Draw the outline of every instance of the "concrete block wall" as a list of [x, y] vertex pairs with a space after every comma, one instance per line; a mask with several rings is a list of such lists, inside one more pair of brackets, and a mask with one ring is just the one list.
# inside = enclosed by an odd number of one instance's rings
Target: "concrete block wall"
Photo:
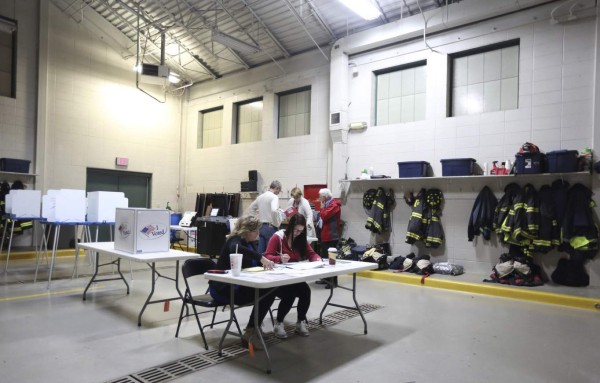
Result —
[[[597, 19], [594, 15], [556, 24], [548, 22], [554, 3], [428, 36], [429, 49], [421, 39], [412, 39], [404, 43], [350, 55], [347, 60], [353, 63], [352, 67], [331, 68], [346, 71], [351, 103], [347, 110], [348, 122], [365, 121], [370, 125], [365, 131], [348, 131], [347, 147], [349, 179], [358, 177], [361, 169], [373, 167], [374, 173], [398, 177], [398, 161], [427, 161], [431, 163], [434, 176], [442, 176], [440, 159], [473, 157], [481, 167], [494, 161], [514, 160], [515, 154], [524, 142], [534, 142], [544, 151], [593, 147], [598, 138], [594, 136], [594, 92], [597, 87], [596, 76], [597, 58], [594, 49], [598, 41]], [[451, 260], [465, 265], [468, 270], [487, 277], [501, 253], [508, 250], [495, 239], [488, 244], [479, 239], [472, 243], [467, 241], [468, 217], [478, 192], [487, 183], [500, 198], [506, 182], [487, 177], [483, 179], [404, 181], [383, 184], [393, 186], [398, 204], [394, 212], [393, 230], [389, 237], [394, 254], [405, 255], [412, 252], [432, 254], [434, 261]], [[454, 117], [447, 117], [448, 58], [450, 54], [516, 38], [520, 39], [519, 74], [519, 109]], [[374, 126], [375, 118], [375, 71], [417, 61], [427, 60], [427, 99], [425, 120], [409, 123]], [[442, 248], [433, 250], [410, 246], [404, 242], [410, 210], [401, 199], [405, 191], [417, 192], [421, 187], [442, 189], [447, 201], [442, 218], [447, 240]], [[362, 210], [362, 194], [368, 187], [377, 187], [377, 180], [370, 183], [340, 183], [340, 195], [344, 195], [343, 217], [347, 225], [346, 236], [351, 236], [360, 243], [372, 243], [386, 238], [373, 238], [364, 227], [366, 216]], [[567, 256], [556, 252], [535, 257], [548, 276], [554, 269], [558, 258]], [[598, 175], [588, 175], [571, 177], [571, 183], [581, 182], [598, 192]], [[597, 260], [587, 263], [592, 285], [600, 286], [600, 264]], [[550, 183], [556, 178], [550, 176], [535, 180], [538, 186]], [[332, 98], [341, 97], [332, 85]]]
[[[87, 168], [115, 169], [148, 173], [152, 174], [152, 208], [163, 208], [168, 200], [176, 207], [179, 174], [182, 98], [166, 95], [166, 102], [161, 103], [136, 88], [135, 73], [132, 68], [136, 57], [126, 59], [91, 32], [83, 25], [68, 17], [51, 4], [48, 9], [48, 53], [45, 67], [43, 60], [41, 70], [47, 73], [47, 97], [39, 99], [45, 105], [47, 112], [45, 125], [38, 127], [44, 130], [45, 141], [37, 143], [46, 147], [41, 160], [44, 190], [64, 188], [85, 189]], [[129, 164], [126, 169], [116, 168], [115, 157], [129, 157]], [[157, 98], [162, 99], [160, 91]]]
[[[274, 179], [281, 181], [283, 186], [279, 201], [282, 207], [287, 203], [290, 190], [296, 186], [301, 188], [308, 184], [328, 184], [329, 153], [331, 145], [328, 128], [329, 76], [328, 62], [316, 51], [288, 60], [279, 61], [285, 73], [278, 66], [271, 64], [228, 78], [216, 80], [204, 86], [196, 86], [191, 92], [185, 115], [186, 133], [183, 149], [185, 159], [183, 196], [186, 209], [193, 210], [196, 193], [229, 192], [240, 192], [240, 181], [248, 180], [248, 170], [258, 170], [258, 191], [264, 191]], [[278, 139], [277, 134], [277, 93], [305, 86], [311, 86], [311, 106], [310, 135]], [[232, 136], [235, 129], [233, 118], [234, 103], [259, 97], [263, 97], [263, 120], [262, 137], [261, 141], [239, 144], [232, 143]], [[210, 148], [197, 148], [198, 123], [201, 111], [223, 106], [223, 121], [222, 146]], [[248, 208], [245, 202], [240, 210]]]

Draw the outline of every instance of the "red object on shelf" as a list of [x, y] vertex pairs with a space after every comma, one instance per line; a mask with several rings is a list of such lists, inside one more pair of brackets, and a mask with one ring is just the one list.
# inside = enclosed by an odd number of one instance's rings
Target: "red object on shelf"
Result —
[[321, 205], [319, 198], [319, 190], [324, 188], [328, 188], [326, 184], [312, 184], [308, 185], [304, 185], [304, 189], [303, 191], [304, 197], [308, 200], [311, 205], [314, 205], [315, 210], [320, 211]]

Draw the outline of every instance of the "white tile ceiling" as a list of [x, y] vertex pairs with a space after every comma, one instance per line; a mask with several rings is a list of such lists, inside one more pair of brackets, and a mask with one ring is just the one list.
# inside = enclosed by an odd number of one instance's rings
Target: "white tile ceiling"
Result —
[[[161, 61], [161, 36], [164, 35], [165, 64], [186, 80], [196, 83], [209, 80], [299, 54], [310, 50], [319, 49], [328, 57], [331, 45], [339, 38], [419, 13], [431, 9], [458, 2], [458, 0], [373, 0], [382, 12], [382, 17], [372, 21], [365, 21], [350, 11], [337, 0], [147, 0], [140, 1], [125, 0], [51, 0], [61, 11], [78, 22], [83, 19], [100, 17], [106, 21], [105, 33], [119, 34], [119, 38], [114, 40], [125, 42], [121, 49], [135, 56], [139, 36], [143, 62], [157, 64]], [[257, 53], [242, 53], [213, 41], [211, 35], [215, 30], [261, 48]]]

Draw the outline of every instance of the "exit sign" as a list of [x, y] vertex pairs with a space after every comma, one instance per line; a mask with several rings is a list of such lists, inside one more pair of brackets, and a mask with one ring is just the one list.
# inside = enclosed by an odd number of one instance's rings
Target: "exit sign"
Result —
[[127, 166], [128, 164], [128, 158], [122, 157], [116, 157], [116, 165], [121, 166]]

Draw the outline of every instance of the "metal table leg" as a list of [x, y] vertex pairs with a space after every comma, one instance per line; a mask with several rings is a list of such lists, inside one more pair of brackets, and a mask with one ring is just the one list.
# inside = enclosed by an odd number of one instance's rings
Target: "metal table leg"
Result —
[[[162, 303], [168, 301], [179, 300], [184, 301], [183, 295], [180, 290], [178, 285], [179, 267], [179, 259], [176, 262], [176, 271], [175, 278], [173, 278], [161, 275], [156, 269], [155, 262], [148, 264], [152, 271], [152, 285], [151, 290], [138, 316], [138, 326], [141, 326], [141, 318], [146, 308], [149, 304]], [[179, 296], [177, 297], [155, 300], [151, 300], [155, 290], [156, 281], [158, 278], [162, 278], [170, 280], [175, 282], [175, 286]]]
[[[330, 294], [323, 307], [320, 313], [319, 319], [319, 323], [322, 325], [323, 314], [327, 306], [332, 306], [337, 307], [354, 310], [358, 312], [362, 319], [364, 326], [364, 334], [367, 334], [367, 324], [366, 320], [358, 303], [356, 299], [356, 273], [353, 273], [352, 288], [342, 287], [344, 286], [339, 286], [335, 289], [343, 289], [348, 291], [352, 291], [352, 297], [355, 305], [354, 307], [350, 306], [343, 305], [335, 303], [330, 303], [333, 295], [334, 288], [331, 287]], [[328, 284], [332, 282], [327, 281]]]

